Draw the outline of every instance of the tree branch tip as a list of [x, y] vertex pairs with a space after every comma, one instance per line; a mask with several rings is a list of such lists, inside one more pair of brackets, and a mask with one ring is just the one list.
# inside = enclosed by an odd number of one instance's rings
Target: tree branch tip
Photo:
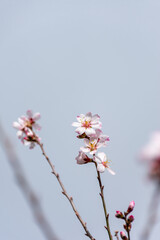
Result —
[[102, 194], [100, 193], [99, 194], [102, 198]]

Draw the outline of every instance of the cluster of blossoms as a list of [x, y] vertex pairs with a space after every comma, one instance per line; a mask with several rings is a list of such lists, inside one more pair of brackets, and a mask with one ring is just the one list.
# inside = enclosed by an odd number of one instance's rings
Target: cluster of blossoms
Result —
[[157, 181], [159, 184], [160, 180], [160, 132], [158, 131], [153, 133], [152, 134], [149, 142], [142, 150], [141, 155], [141, 159], [148, 163], [149, 168], [149, 175], [150, 179]]
[[40, 142], [41, 139], [37, 136], [33, 130], [39, 130], [41, 129], [40, 125], [35, 122], [40, 119], [40, 113], [37, 113], [33, 114], [31, 110], [28, 110], [26, 113], [27, 116], [21, 116], [18, 120], [17, 122], [13, 122], [13, 127], [17, 129], [17, 136], [25, 146], [29, 146], [30, 149], [33, 149], [35, 146], [36, 142]]
[[[97, 153], [97, 150], [102, 147], [106, 147], [108, 140], [109, 142], [109, 137], [103, 134], [101, 130], [102, 126], [99, 115], [95, 114], [94, 116], [90, 111], [86, 115], [82, 114], [79, 115], [81, 116], [77, 116], [77, 122], [72, 122], [72, 126], [76, 127], [76, 133], [78, 134], [77, 138], [82, 139], [84, 139], [84, 146], [80, 148], [79, 154], [76, 158], [78, 164], [85, 164], [91, 162], [95, 162], [97, 166], [97, 170], [102, 173], [103, 172], [104, 172], [106, 168], [110, 173], [114, 175], [115, 173], [110, 169], [109, 165], [109, 161], [107, 158], [106, 153], [102, 152]], [[93, 157], [89, 157], [85, 154], [88, 153]]]
[[[115, 217], [116, 215], [116, 217], [125, 221], [125, 224], [123, 226], [126, 231], [127, 231], [128, 235], [129, 236], [130, 236], [130, 232], [132, 227], [131, 223], [134, 221], [134, 216], [132, 215], [128, 215], [133, 211], [135, 204], [135, 202], [133, 201], [131, 201], [126, 212], [122, 213], [121, 211], [116, 211]], [[121, 231], [120, 233], [121, 239], [126, 240], [130, 239], [126, 236], [125, 232]]]

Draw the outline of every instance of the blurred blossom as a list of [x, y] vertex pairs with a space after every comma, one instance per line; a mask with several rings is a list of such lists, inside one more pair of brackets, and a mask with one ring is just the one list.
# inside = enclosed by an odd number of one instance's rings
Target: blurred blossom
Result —
[[158, 132], [151, 133], [153, 134], [151, 135], [149, 143], [142, 149], [141, 155], [141, 159], [144, 160], [148, 161], [150, 160], [154, 160], [158, 158], [160, 158], [160, 131], [156, 131]]
[[160, 131], [159, 131], [152, 133], [149, 143], [143, 148], [140, 156], [142, 160], [146, 161], [148, 163], [149, 171], [148, 169], [148, 174], [150, 179], [155, 180], [159, 182], [160, 180]]

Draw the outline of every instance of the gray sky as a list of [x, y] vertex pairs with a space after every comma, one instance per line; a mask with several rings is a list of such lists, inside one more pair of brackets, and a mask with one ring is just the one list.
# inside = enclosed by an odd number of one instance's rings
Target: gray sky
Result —
[[[107, 148], [103, 149], [112, 162], [111, 167], [117, 174], [113, 177], [106, 171], [102, 176], [105, 187], [105, 196], [109, 213], [112, 230], [122, 230], [122, 222], [114, 218], [115, 210], [125, 210], [131, 200], [135, 200], [136, 204], [134, 214], [136, 219], [133, 224], [132, 239], [137, 240], [145, 223], [150, 198], [154, 189], [153, 185], [146, 181], [144, 167], [138, 164], [137, 156], [142, 146], [146, 143], [151, 132], [155, 130], [160, 130], [160, 113], [159, 108], [160, 96], [159, 92], [160, 86], [160, 33], [159, 29], [160, 15], [160, 2], [156, 0], [104, 0], [58, 1], [52, 0], [38, 1], [0, 0], [0, 7], [0, 78], [1, 84], [0, 91], [1, 121], [14, 144], [30, 182], [33, 186], [39, 197], [52, 226], [62, 240], [79, 240], [86, 239], [84, 232], [72, 211], [67, 201], [61, 193], [56, 180], [50, 173], [50, 169], [37, 146], [33, 151], [22, 145], [16, 137], [16, 132], [12, 127], [12, 123], [28, 109], [41, 112], [42, 118], [39, 122], [42, 126], [41, 137], [48, 154], [53, 161], [68, 191], [72, 195], [82, 217], [88, 223], [88, 227], [96, 239], [105, 239], [106, 232], [103, 226], [105, 225], [95, 170], [92, 165], [78, 166], [75, 159], [83, 142], [77, 139], [71, 124], [75, 119], [77, 114], [89, 112], [98, 113], [101, 117], [104, 133], [109, 135], [111, 140]], [[13, 174], [1, 148], [0, 151], [0, 187], [1, 191], [0, 218], [0, 238], [4, 240], [24, 240], [33, 239], [44, 240], [43, 236], [34, 222], [32, 215], [14, 179]], [[157, 239], [159, 232], [160, 223], [158, 222], [151, 236], [151, 240]]]

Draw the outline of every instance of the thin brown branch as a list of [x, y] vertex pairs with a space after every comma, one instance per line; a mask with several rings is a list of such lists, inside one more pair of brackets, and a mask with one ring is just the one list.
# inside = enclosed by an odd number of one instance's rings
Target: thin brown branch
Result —
[[113, 240], [111, 233], [109, 222], [109, 214], [107, 213], [106, 204], [104, 198], [104, 192], [103, 194], [104, 186], [103, 187], [102, 183], [99, 171], [97, 169], [97, 163], [95, 163], [95, 165], [97, 173], [97, 177], [99, 184], [100, 190], [100, 194], [103, 206], [106, 223], [106, 226], [105, 227], [108, 233], [109, 239], [112, 240]]
[[70, 203], [71, 206], [74, 212], [81, 224], [85, 231], [85, 235], [91, 239], [91, 240], [95, 240], [95, 239], [91, 234], [88, 229], [85, 222], [82, 219], [78, 211], [77, 210], [73, 201], [73, 198], [69, 196], [61, 180], [59, 175], [56, 171], [54, 166], [47, 155], [46, 154], [44, 149], [43, 144], [41, 144], [37, 139], [37, 144], [40, 146], [42, 153], [46, 159], [50, 166], [52, 170], [52, 172], [55, 176], [56, 177], [59, 184], [62, 190], [62, 194], [67, 198]]
[[119, 240], [118, 233], [118, 231], [115, 231], [115, 236], [117, 240]]
[[43, 233], [46, 239], [49, 240], [58, 240], [58, 238], [51, 227], [45, 215], [41, 206], [38, 198], [28, 182], [16, 153], [12, 144], [10, 140], [2, 128], [2, 126], [0, 126], [0, 139], [2, 147], [7, 157], [8, 161], [10, 164], [19, 187], [30, 206], [31, 210], [38, 225], [40, 229]]

